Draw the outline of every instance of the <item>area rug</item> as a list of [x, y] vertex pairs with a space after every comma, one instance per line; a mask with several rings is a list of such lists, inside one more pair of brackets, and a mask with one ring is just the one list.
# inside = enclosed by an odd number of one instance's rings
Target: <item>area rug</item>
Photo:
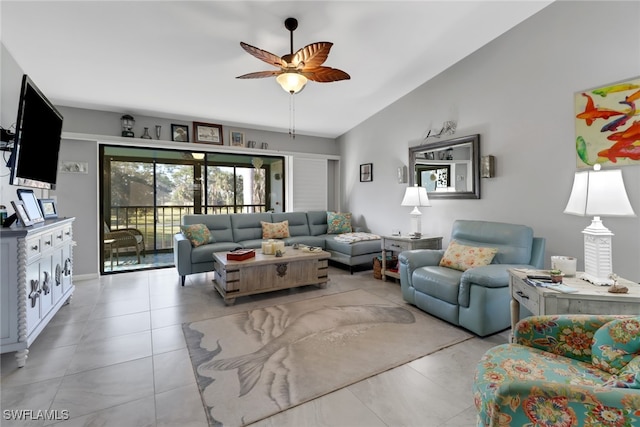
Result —
[[416, 310], [407, 305], [397, 305], [363, 290], [345, 292], [184, 324], [183, 328], [202, 399], [211, 426], [241, 426], [257, 421], [452, 345], [469, 339], [472, 335]]

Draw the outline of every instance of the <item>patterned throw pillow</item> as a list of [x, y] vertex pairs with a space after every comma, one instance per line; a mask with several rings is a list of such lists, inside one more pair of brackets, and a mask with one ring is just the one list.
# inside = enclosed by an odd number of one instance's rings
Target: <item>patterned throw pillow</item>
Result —
[[595, 332], [591, 349], [592, 353], [592, 365], [611, 374], [619, 374], [633, 358], [640, 355], [640, 317], [632, 317], [613, 320], [607, 323], [601, 327]]
[[210, 231], [205, 224], [194, 224], [193, 225], [181, 226], [181, 229], [184, 235], [190, 240], [193, 247], [197, 247], [212, 242], [212, 237]]
[[278, 239], [291, 237], [290, 236], [288, 224], [288, 220], [280, 222], [276, 223], [272, 223], [261, 221], [262, 229], [262, 239]]
[[352, 213], [344, 213], [327, 211], [328, 234], [335, 234], [348, 233], [352, 232], [352, 228], [351, 223]]
[[604, 387], [610, 387], [627, 388], [640, 389], [640, 355], [635, 357], [616, 375], [612, 375], [611, 378], [604, 383]]
[[497, 248], [468, 246], [460, 244], [455, 241], [451, 241], [443, 257], [440, 262], [440, 266], [446, 267], [462, 271], [475, 267], [489, 265], [497, 252]]

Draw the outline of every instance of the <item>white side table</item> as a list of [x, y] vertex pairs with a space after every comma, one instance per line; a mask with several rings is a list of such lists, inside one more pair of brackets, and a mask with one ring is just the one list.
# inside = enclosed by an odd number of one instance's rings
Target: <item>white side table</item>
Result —
[[608, 293], [608, 286], [598, 286], [576, 277], [565, 277], [562, 283], [579, 291], [574, 293], [563, 293], [546, 288], [531, 286], [524, 282], [527, 273], [517, 270], [509, 269], [510, 278], [509, 283], [511, 298], [511, 326], [513, 331], [519, 319], [521, 305], [525, 307], [534, 315], [573, 314], [625, 314], [636, 315], [640, 314], [640, 284], [618, 277], [618, 283], [627, 287], [630, 291], [626, 294]]
[[422, 249], [442, 249], [442, 237], [428, 237], [414, 238], [407, 236], [381, 236], [382, 256], [382, 265], [381, 270], [382, 280], [387, 280], [387, 277], [391, 277], [396, 279], [400, 278], [399, 272], [390, 271], [386, 269], [386, 264], [387, 252], [396, 253], [409, 250]]

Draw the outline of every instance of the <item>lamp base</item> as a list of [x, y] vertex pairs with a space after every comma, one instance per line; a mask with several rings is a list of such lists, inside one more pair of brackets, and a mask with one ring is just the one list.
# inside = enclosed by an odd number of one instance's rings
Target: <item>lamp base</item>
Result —
[[411, 236], [416, 238], [420, 238], [422, 231], [422, 227], [421, 220], [422, 214], [418, 208], [414, 206], [414, 208], [410, 214], [411, 218]]
[[585, 268], [581, 278], [596, 285], [603, 286], [613, 285], [613, 280], [609, 278], [612, 271], [612, 239], [613, 233], [602, 224], [600, 217], [595, 216], [591, 224], [586, 228], [582, 232], [584, 236], [584, 260]]

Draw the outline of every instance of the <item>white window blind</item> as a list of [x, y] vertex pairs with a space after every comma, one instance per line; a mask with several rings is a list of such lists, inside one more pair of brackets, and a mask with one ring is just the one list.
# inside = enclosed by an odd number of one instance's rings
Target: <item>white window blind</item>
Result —
[[328, 168], [326, 159], [302, 158], [296, 156], [293, 160], [293, 169], [292, 180], [293, 194], [292, 201], [293, 211], [327, 210], [328, 200]]

